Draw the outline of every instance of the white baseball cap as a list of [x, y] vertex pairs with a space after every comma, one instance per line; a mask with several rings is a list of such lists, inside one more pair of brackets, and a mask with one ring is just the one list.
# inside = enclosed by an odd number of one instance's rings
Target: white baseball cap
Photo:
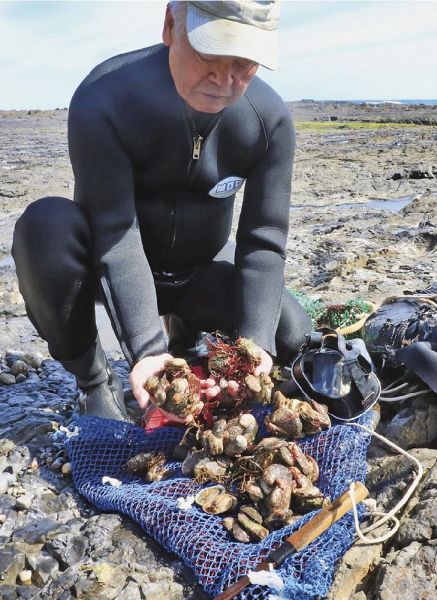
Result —
[[187, 6], [186, 26], [189, 42], [196, 51], [207, 54], [241, 57], [255, 62], [271, 70], [277, 68], [277, 62], [279, 7], [279, 0], [228, 0], [224, 1], [188, 1]]

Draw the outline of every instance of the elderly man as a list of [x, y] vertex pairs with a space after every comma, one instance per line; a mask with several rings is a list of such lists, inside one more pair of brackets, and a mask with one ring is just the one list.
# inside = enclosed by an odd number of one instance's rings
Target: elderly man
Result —
[[[252, 338], [262, 351], [261, 371], [269, 372], [273, 355], [286, 362], [297, 350], [311, 326], [308, 316], [284, 289], [283, 275], [286, 245], [294, 139], [290, 116], [286, 105], [272, 89], [255, 76], [259, 65], [274, 69], [276, 61], [278, 1], [171, 2], [166, 10], [162, 44], [113, 57], [95, 68], [76, 90], [69, 111], [69, 148], [75, 179], [74, 202], [58, 197], [46, 197], [31, 204], [17, 222], [13, 250], [20, 286], [29, 316], [52, 353], [75, 376], [81, 392], [80, 412], [116, 419], [127, 419], [121, 386], [98, 340], [93, 303], [99, 293], [130, 366], [132, 390], [140, 406], [145, 408], [149, 400], [144, 384], [148, 376], [160, 369], [170, 353], [183, 354], [198, 331], [221, 331]], [[244, 183], [245, 189], [234, 254], [227, 243], [231, 228], [234, 197]], [[160, 315], [172, 315], [169, 348], [161, 325]]]

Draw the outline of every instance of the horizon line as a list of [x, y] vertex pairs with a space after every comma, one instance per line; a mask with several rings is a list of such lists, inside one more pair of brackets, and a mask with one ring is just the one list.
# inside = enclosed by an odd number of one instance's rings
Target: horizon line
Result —
[[[283, 101], [287, 103], [290, 102], [345, 102], [354, 103], [359, 102], [364, 103], [368, 102], [369, 103], [396, 103], [409, 101], [425, 103], [428, 101], [433, 101], [437, 103], [437, 98], [392, 98], [388, 99], [376, 98], [355, 98], [357, 99], [349, 98], [311, 98], [303, 97], [305, 98], [288, 99]], [[15, 108], [4, 108], [0, 107], [0, 112], [17, 112], [38, 111], [43, 112], [45, 111], [68, 110], [68, 106], [61, 107], [56, 105], [55, 107], [35, 108], [30, 107], [17, 109]]]

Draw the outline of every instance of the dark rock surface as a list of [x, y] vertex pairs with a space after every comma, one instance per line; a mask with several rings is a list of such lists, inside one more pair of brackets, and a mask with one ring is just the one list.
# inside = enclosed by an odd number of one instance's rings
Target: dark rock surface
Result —
[[[76, 391], [74, 379], [55, 361], [48, 359], [42, 363], [37, 383], [33, 380], [10, 386], [0, 386], [0, 439], [0, 558], [0, 597], [37, 598], [112, 598], [170, 598], [177, 599], [206, 597], [195, 585], [189, 570], [174, 557], [166, 553], [137, 526], [123, 515], [99, 513], [75, 491], [67, 466], [68, 459], [64, 446], [62, 429], [71, 417]], [[113, 364], [125, 385], [128, 371], [125, 362], [119, 361]], [[18, 576], [27, 568], [30, 572], [31, 586], [19, 586]]]
[[[138, 526], [122, 515], [99, 513], [74, 490], [62, 430], [73, 416], [76, 394], [75, 380], [55, 361], [48, 359], [47, 348], [27, 319], [10, 257], [13, 223], [31, 201], [45, 195], [73, 196], [73, 181], [66, 145], [66, 110], [41, 112], [0, 112], [0, 207], [0, 542], [0, 598], [75, 599], [205, 598], [193, 580], [190, 570], [148, 538]], [[286, 271], [287, 284], [328, 302], [340, 302], [357, 296], [377, 303], [388, 295], [428, 288], [436, 277], [437, 165], [435, 154], [437, 127], [416, 124], [436, 119], [436, 107], [365, 106], [303, 102], [292, 107], [297, 123], [297, 147]], [[434, 396], [384, 408], [380, 431], [414, 454], [423, 465], [426, 473], [402, 514], [400, 530], [387, 542], [370, 547], [360, 542], [354, 545], [341, 562], [330, 596], [331, 600], [389, 600], [405, 597], [423, 600], [433, 597], [436, 588], [437, 400]], [[374, 442], [369, 451], [368, 487], [380, 510], [389, 510], [398, 502], [413, 477], [414, 463]], [[105, 345], [126, 388], [128, 369], [109, 337]], [[398, 121], [402, 126], [355, 127], [354, 121]], [[404, 198], [412, 202], [396, 213], [392, 206]], [[134, 401], [129, 408], [137, 416]]]

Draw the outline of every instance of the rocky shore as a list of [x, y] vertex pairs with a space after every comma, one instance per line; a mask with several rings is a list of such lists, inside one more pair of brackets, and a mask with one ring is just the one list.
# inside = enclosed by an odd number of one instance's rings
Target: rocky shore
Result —
[[[14, 221], [32, 200], [45, 195], [72, 196], [74, 183], [69, 163], [66, 136], [67, 110], [38, 112], [0, 111], [0, 343], [0, 598], [90, 599], [152, 600], [160, 598], [206, 598], [187, 568], [174, 556], [166, 553], [126, 517], [98, 512], [75, 491], [64, 446], [65, 429], [73, 413], [76, 394], [74, 379], [47, 355], [47, 347], [29, 323], [16, 281], [10, 251]], [[437, 107], [304, 102], [289, 105], [296, 121], [297, 143], [286, 272], [286, 284], [329, 303], [358, 297], [378, 303], [386, 296], [430, 288], [437, 273], [437, 164], [435, 155]], [[434, 597], [437, 579], [437, 397], [425, 397], [383, 408], [379, 431], [413, 453], [424, 466], [425, 475], [402, 515], [400, 530], [389, 541], [372, 546], [356, 543], [340, 562], [329, 600], [396, 600], [401, 597], [423, 600]], [[374, 442], [369, 449], [367, 485], [380, 510], [392, 508], [401, 497], [414, 472], [414, 464]], [[118, 348], [109, 335], [104, 341], [126, 389], [128, 372]], [[135, 401], [130, 401], [130, 409], [135, 416]], [[108, 333], [104, 320], [101, 329]]]

